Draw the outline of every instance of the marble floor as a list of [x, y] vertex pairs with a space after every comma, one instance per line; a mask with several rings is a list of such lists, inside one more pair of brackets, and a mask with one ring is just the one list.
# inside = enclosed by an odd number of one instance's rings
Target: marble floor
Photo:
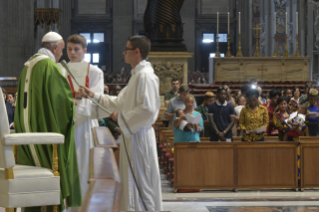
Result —
[[165, 175], [162, 173], [162, 184], [163, 206], [163, 211], [182, 212], [315, 212], [319, 212], [319, 190], [306, 190], [303, 192], [297, 192], [293, 190], [286, 190], [282, 189], [274, 190], [241, 190], [237, 192], [232, 191], [210, 190], [206, 190], [196, 193], [174, 193], [173, 189], [170, 186], [169, 181], [165, 180]]

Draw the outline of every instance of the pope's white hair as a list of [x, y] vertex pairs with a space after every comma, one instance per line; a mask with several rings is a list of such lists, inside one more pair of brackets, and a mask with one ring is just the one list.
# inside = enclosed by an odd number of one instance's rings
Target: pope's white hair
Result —
[[50, 50], [54, 45], [59, 45], [60, 44], [62, 40], [58, 40], [60, 41], [50, 42], [42, 42], [41, 45], [42, 48], [45, 48]]

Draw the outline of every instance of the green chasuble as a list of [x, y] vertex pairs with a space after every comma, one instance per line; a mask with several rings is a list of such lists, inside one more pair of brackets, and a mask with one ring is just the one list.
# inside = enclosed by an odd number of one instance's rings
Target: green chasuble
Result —
[[[58, 170], [60, 174], [61, 200], [60, 211], [65, 210], [64, 199], [67, 198], [68, 207], [77, 207], [81, 206], [82, 201], [80, 183], [74, 137], [74, 120], [75, 106], [70, 86], [67, 80], [62, 74], [57, 64], [50, 59], [46, 58], [41, 60], [34, 65], [28, 81], [27, 79], [27, 67], [25, 66], [20, 76], [17, 102], [15, 110], [15, 117], [14, 121], [16, 133], [22, 133], [27, 131], [34, 132], [51, 132], [60, 133], [65, 136], [65, 140], [64, 144], [58, 144]], [[34, 166], [39, 165], [52, 170], [52, 145], [32, 145], [35, 147], [28, 145], [18, 146], [18, 164]], [[27, 129], [24, 119], [25, 108], [28, 112]], [[38, 163], [33, 155], [31, 150], [35, 150], [38, 159]], [[41, 208], [25, 208], [29, 211], [37, 211]], [[29, 80], [29, 87], [25, 93], [25, 86]], [[31, 61], [39, 55], [36, 55], [29, 60]]]

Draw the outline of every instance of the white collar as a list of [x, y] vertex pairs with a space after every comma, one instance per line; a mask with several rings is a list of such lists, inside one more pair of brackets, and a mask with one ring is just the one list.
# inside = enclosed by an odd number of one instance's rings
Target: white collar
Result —
[[38, 54], [45, 55], [49, 57], [52, 61], [56, 63], [56, 60], [52, 52], [49, 50], [45, 48], [41, 48], [38, 52]]
[[132, 75], [136, 74], [144, 68], [150, 66], [151, 68], [151, 64], [145, 60], [142, 61], [131, 71]]
[[216, 102], [216, 104], [219, 106], [227, 106], [227, 101], [225, 100], [226, 101], [222, 104], [221, 104], [218, 99]]

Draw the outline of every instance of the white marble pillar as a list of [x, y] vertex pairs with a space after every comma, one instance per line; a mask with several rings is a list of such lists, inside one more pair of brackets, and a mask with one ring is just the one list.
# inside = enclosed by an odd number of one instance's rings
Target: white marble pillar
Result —
[[[313, 29], [314, 31], [313, 18], [313, 6], [311, 3], [307, 3], [307, 35], [306, 40], [307, 52], [306, 52], [308, 57], [313, 57], [314, 44]], [[310, 60], [309, 69], [309, 79], [312, 80], [313, 64], [313, 59]]]

